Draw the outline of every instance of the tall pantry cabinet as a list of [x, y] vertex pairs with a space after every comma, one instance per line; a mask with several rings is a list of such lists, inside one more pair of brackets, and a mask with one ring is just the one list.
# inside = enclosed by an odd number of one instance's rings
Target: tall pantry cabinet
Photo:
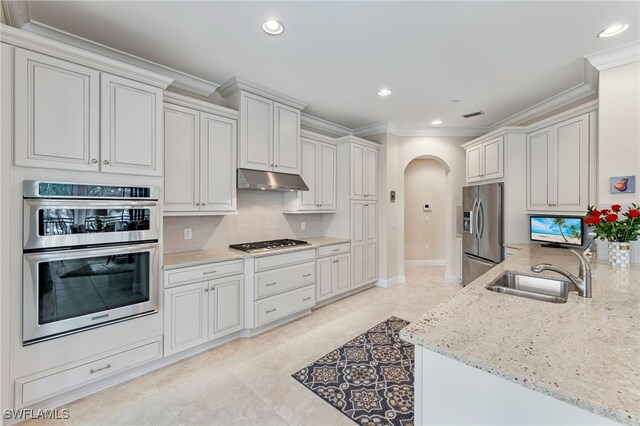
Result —
[[378, 278], [378, 236], [377, 183], [379, 144], [352, 136], [336, 139], [337, 147], [337, 211], [329, 221], [327, 231], [329, 235], [340, 236], [351, 239], [351, 288], [353, 289], [376, 282]]

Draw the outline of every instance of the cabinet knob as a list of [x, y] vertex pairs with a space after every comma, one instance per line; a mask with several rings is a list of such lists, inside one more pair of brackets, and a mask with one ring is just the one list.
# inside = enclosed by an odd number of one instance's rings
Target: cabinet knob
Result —
[[211, 287], [210, 290], [213, 291], [216, 289], [213, 287]]
[[195, 206], [199, 206], [201, 204], [199, 203], [195, 203]]
[[202, 206], [205, 206], [206, 203], [203, 202], [199, 204]]
[[207, 288], [204, 288], [204, 292], [208, 292], [209, 290], [208, 286]]
[[93, 158], [92, 160], [91, 158], [91, 163], [94, 164], [95, 164], [99, 161], [97, 159]]
[[110, 163], [109, 160], [103, 160], [103, 164], [108, 165]]

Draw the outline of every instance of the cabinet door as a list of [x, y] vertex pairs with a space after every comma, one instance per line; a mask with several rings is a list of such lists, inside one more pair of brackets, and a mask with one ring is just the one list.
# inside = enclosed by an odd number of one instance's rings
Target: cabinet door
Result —
[[550, 172], [549, 167], [552, 144], [551, 140], [552, 136], [551, 128], [547, 128], [527, 135], [527, 206], [528, 210], [537, 211], [544, 211], [550, 209], [552, 203], [549, 191], [550, 181]]
[[316, 210], [319, 204], [317, 199], [318, 193], [318, 184], [317, 179], [318, 173], [317, 166], [318, 162], [317, 157], [317, 144], [315, 143], [303, 140], [301, 143], [301, 176], [309, 189], [308, 191], [300, 191], [300, 210]]
[[336, 165], [336, 147], [332, 145], [318, 144], [318, 184], [318, 203], [322, 210], [336, 210], [336, 176], [337, 172]]
[[555, 171], [555, 181], [552, 182], [553, 190], [556, 196], [552, 203], [556, 210], [584, 212], [588, 206], [589, 188], [588, 184], [589, 150], [589, 124], [588, 113], [554, 126], [554, 133], [555, 163], [552, 167]]
[[164, 105], [164, 142], [165, 158], [164, 173], [164, 210], [169, 212], [184, 211], [197, 211], [199, 200], [199, 145], [199, 112], [188, 108], [168, 104]]
[[352, 247], [351, 257], [352, 265], [352, 275], [351, 288], [353, 289], [361, 286], [366, 284], [365, 269], [365, 244], [353, 244]]
[[165, 332], [164, 343], [165, 348], [164, 354], [169, 355], [206, 342], [208, 338], [207, 324], [208, 310], [208, 282], [200, 282], [193, 284], [167, 289], [164, 294], [164, 328]]
[[244, 277], [241, 275], [209, 281], [209, 340], [215, 339], [242, 329], [244, 324]]
[[485, 180], [502, 178], [504, 176], [503, 169], [503, 137], [500, 137], [482, 144], [483, 156], [482, 179]]
[[351, 198], [357, 200], [363, 200], [365, 193], [365, 147], [355, 144], [351, 146]]
[[117, 76], [101, 73], [101, 172], [156, 176], [162, 176], [163, 154], [162, 142], [163, 118], [163, 93], [161, 89]]
[[370, 148], [366, 148], [365, 151], [366, 158], [365, 162], [366, 166], [365, 173], [365, 193], [364, 195], [367, 200], [377, 200], [377, 182], [378, 150]]
[[19, 166], [57, 168], [69, 170], [98, 171], [100, 126], [99, 119], [100, 98], [99, 71], [25, 50], [15, 48], [15, 164]]
[[237, 129], [235, 120], [200, 112], [200, 211], [234, 211], [236, 207], [236, 137]]
[[333, 267], [335, 258], [333, 257], [318, 259], [316, 267], [316, 300], [323, 300], [333, 295]]
[[471, 182], [478, 181], [482, 179], [482, 145], [481, 145], [466, 149], [466, 172], [467, 182]]
[[350, 255], [348, 254], [342, 256], [338, 256], [332, 264], [332, 276], [333, 294], [338, 294], [349, 290], [350, 286]]
[[377, 207], [376, 203], [370, 202], [364, 203], [365, 237], [365, 241], [377, 240], [377, 223], [378, 225], [377, 216]]
[[365, 245], [365, 254], [366, 258], [365, 260], [366, 264], [365, 268], [366, 274], [366, 283], [370, 283], [376, 281], [378, 277], [378, 271], [377, 248], [377, 241], [368, 241]]
[[352, 204], [351, 221], [352, 219], [351, 228], [351, 238], [352, 242], [357, 243], [364, 243], [366, 236], [366, 232], [367, 226], [365, 212], [365, 207], [363, 202], [353, 202]]
[[239, 167], [258, 170], [273, 171], [273, 101], [262, 97], [245, 92], [241, 92], [240, 123]]
[[299, 174], [300, 170], [299, 160], [300, 132], [300, 111], [296, 109], [274, 102], [274, 170], [278, 172], [293, 174]]

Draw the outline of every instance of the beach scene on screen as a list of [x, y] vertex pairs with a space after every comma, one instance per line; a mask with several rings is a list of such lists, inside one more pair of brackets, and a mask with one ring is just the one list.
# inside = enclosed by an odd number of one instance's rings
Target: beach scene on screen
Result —
[[582, 233], [580, 218], [544, 217], [531, 217], [531, 240], [550, 242], [548, 243], [571, 244], [580, 245]]

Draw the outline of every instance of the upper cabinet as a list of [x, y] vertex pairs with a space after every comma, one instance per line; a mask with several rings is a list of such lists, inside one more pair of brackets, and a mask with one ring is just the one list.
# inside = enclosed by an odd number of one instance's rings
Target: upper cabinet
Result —
[[167, 92], [165, 96], [164, 113], [165, 157], [165, 176], [164, 211], [166, 215], [201, 214], [223, 214], [236, 211], [236, 170], [237, 112], [226, 108]]
[[79, 56], [74, 56], [81, 64], [16, 47], [14, 60], [15, 132], [15, 165], [20, 166], [152, 176], [162, 176], [162, 90], [168, 82], [154, 85], [99, 71], [101, 63], [96, 63], [94, 69], [82, 62], [91, 62]]
[[502, 179], [504, 175], [503, 167], [504, 161], [504, 138], [501, 136], [489, 140], [471, 144], [465, 147], [466, 155], [466, 179], [467, 183], [486, 181], [498, 179]]
[[527, 134], [527, 210], [532, 211], [568, 211], [585, 212], [588, 206], [589, 198], [590, 112], [581, 115]]
[[356, 200], [369, 200], [373, 201], [377, 199], [377, 179], [378, 157], [378, 149], [372, 148], [368, 146], [355, 143], [351, 144], [351, 199]]
[[336, 211], [336, 181], [337, 177], [336, 158], [336, 147], [331, 138], [305, 131], [300, 144], [300, 152], [301, 176], [308, 187], [309, 191], [297, 191], [293, 193], [285, 193], [285, 213], [299, 213], [308, 212], [331, 213]]
[[239, 110], [239, 122], [238, 167], [257, 170], [272, 171], [291, 174], [300, 174], [300, 111], [305, 108], [306, 104], [284, 95], [246, 81], [234, 78], [216, 90], [227, 100], [227, 106]]

